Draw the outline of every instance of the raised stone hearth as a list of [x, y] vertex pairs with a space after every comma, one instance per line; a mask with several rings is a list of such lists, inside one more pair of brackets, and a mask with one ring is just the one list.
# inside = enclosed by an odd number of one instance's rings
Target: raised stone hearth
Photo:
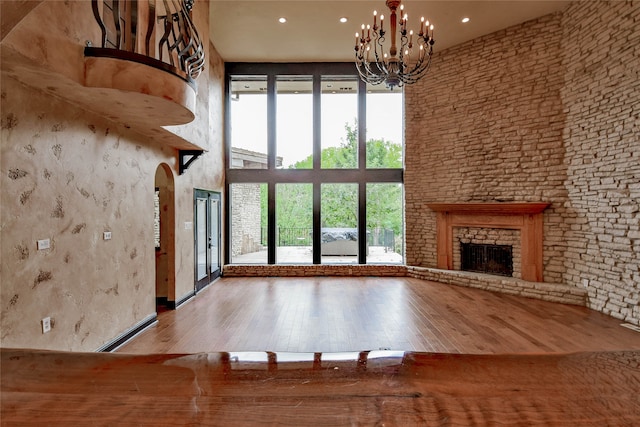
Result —
[[430, 203], [426, 205], [437, 213], [436, 225], [437, 243], [437, 265], [438, 269], [454, 270], [454, 244], [453, 231], [454, 227], [467, 227], [520, 230], [520, 275], [523, 280], [535, 282], [543, 282], [543, 217], [542, 212], [548, 207], [550, 203]]

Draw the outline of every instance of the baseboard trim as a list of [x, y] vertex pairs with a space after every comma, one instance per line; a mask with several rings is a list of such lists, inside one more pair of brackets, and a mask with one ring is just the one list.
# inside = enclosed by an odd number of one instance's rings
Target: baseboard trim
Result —
[[155, 313], [150, 315], [130, 328], [114, 339], [96, 350], [96, 352], [112, 352], [116, 350], [127, 342], [132, 339], [139, 334], [149, 327], [157, 322], [157, 314]]
[[187, 302], [191, 299], [196, 295], [195, 291], [190, 291], [190, 292], [181, 297], [178, 301], [175, 302], [175, 307], [172, 308], [175, 309], [176, 309]]

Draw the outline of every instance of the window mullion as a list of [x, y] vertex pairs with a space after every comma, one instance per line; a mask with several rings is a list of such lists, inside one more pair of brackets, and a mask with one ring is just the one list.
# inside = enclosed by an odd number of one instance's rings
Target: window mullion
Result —
[[313, 264], [321, 264], [321, 206], [320, 202], [321, 196], [321, 184], [318, 178], [318, 173], [321, 169], [321, 74], [314, 74], [313, 78], [313, 165], [314, 176], [313, 183], [313, 208], [312, 213], [313, 217], [312, 244]]
[[358, 184], [359, 189], [358, 194], [358, 264], [366, 264], [367, 254], [367, 224], [366, 220], [367, 216], [366, 209], [366, 137], [366, 84], [361, 78], [358, 81], [358, 166], [360, 178]]
[[277, 115], [276, 108], [276, 78], [275, 74], [269, 74], [267, 78], [267, 148], [267, 165], [268, 173], [265, 175], [268, 177], [267, 188], [267, 264], [275, 264], [276, 260], [276, 204], [275, 183], [273, 177], [273, 172], [276, 168], [276, 147], [277, 143], [276, 138], [276, 119]]

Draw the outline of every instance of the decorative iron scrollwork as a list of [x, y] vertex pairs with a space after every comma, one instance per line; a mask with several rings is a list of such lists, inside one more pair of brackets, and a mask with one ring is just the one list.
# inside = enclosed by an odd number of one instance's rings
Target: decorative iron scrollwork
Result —
[[[158, 16], [158, 22], [165, 28], [159, 43], [159, 59], [163, 62], [163, 53], [168, 53], [169, 60], [171, 65], [176, 66], [174, 62], [178, 62], [180, 69], [185, 72], [193, 79], [197, 78], [204, 67], [204, 52], [196, 28], [191, 19], [191, 11], [193, 7], [194, 0], [184, 0], [179, 6], [177, 0], [172, 0], [173, 6], [181, 8], [173, 13], [162, 16]], [[171, 10], [171, 6], [167, 0], [163, 0], [166, 12]]]
[[[159, 11], [156, 4], [156, 0], [92, 0], [92, 8], [94, 16], [101, 30], [101, 47], [136, 53], [159, 60], [179, 70], [191, 79], [196, 79], [204, 69], [205, 63], [205, 56], [204, 49], [191, 15], [195, 0], [162, 0], [163, 11]], [[138, 46], [138, 31], [144, 30], [137, 20], [144, 15], [148, 16], [145, 33], [143, 46]], [[151, 48], [155, 33], [156, 21], [161, 32], [158, 43], [157, 59], [151, 53]]]

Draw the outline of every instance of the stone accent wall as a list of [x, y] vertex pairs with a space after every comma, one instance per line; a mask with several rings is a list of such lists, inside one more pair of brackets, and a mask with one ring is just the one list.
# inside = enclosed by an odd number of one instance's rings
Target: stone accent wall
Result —
[[407, 265], [436, 267], [436, 215], [425, 206], [426, 202], [484, 202], [511, 201], [552, 203], [544, 215], [544, 282], [562, 283], [565, 267], [563, 260], [569, 228], [564, 221], [567, 196], [563, 184], [566, 178], [562, 137], [564, 122], [560, 92], [563, 81], [563, 68], [561, 54], [561, 14], [553, 14], [468, 42], [435, 54], [429, 75], [418, 83], [405, 88], [406, 143], [405, 174]]
[[584, 306], [587, 298], [587, 290], [567, 285], [523, 281], [525, 280], [478, 273], [433, 269], [407, 266], [407, 276], [419, 279], [439, 282], [454, 285], [468, 287], [524, 297], [559, 303]]
[[407, 264], [422, 267], [434, 267], [436, 263], [435, 238], [435, 214], [424, 205], [428, 202], [506, 201], [544, 201], [552, 204], [544, 213], [544, 281], [588, 291], [588, 306], [633, 324], [640, 324], [640, 112], [640, 3], [636, 1], [573, 2], [561, 13], [547, 16], [483, 37], [435, 54], [431, 74], [417, 85], [406, 87], [406, 162], [405, 185], [406, 196]]
[[567, 236], [568, 248], [564, 262], [567, 283], [588, 287], [590, 307], [631, 323], [640, 324], [640, 2], [618, 1], [614, 2], [582, 2], [570, 6], [563, 17], [563, 54], [566, 71], [562, 94], [566, 124], [564, 135], [566, 152], [568, 203], [567, 222], [572, 228]]
[[283, 277], [328, 276], [357, 276], [402, 277], [406, 275], [406, 267], [402, 265], [347, 265], [260, 265], [240, 264], [224, 265], [224, 277], [268, 277], [272, 276]]
[[261, 240], [261, 195], [260, 184], [233, 184], [231, 191], [231, 256], [235, 256], [259, 251], [262, 249]]

